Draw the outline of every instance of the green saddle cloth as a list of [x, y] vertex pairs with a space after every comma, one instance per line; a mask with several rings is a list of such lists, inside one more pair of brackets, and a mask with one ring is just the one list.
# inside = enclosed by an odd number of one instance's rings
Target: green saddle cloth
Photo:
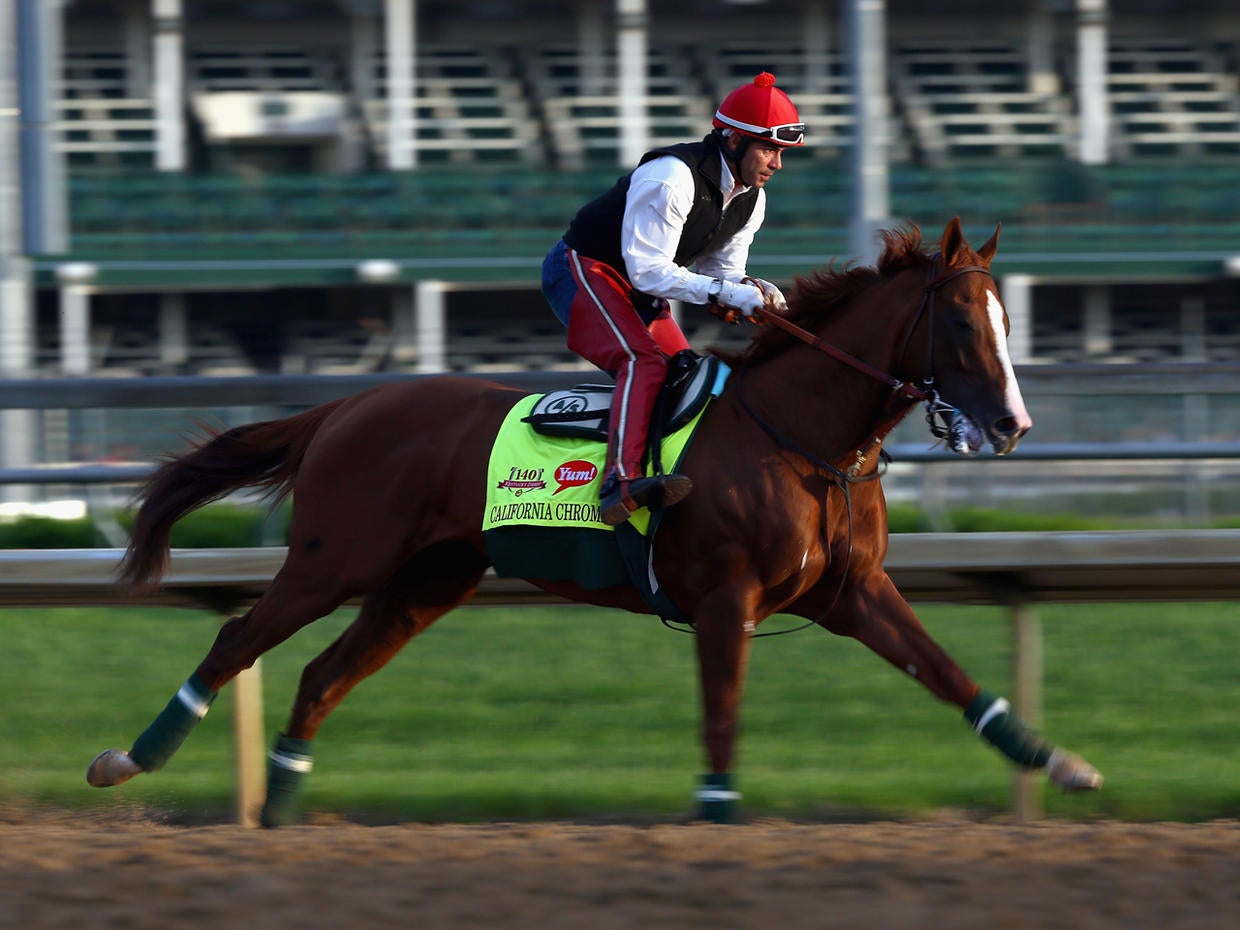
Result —
[[[646, 560], [634, 547], [646, 553], [658, 522], [645, 508], [636, 512], [628, 523], [616, 528], [599, 520], [599, 487], [604, 476], [606, 443], [577, 437], [544, 435], [521, 421], [541, 398], [533, 394], [519, 401], [507, 415], [493, 446], [488, 464], [486, 504], [482, 527], [489, 556], [498, 576], [577, 582], [589, 590], [634, 583], [650, 600], [650, 587], [635, 583], [634, 573], [640, 558], [639, 577], [648, 575]], [[662, 460], [669, 471], [676, 471], [708, 403], [686, 425], [662, 440]], [[710, 395], [718, 396], [728, 373], [724, 370]], [[625, 547], [627, 556], [617, 539], [631, 536]]]

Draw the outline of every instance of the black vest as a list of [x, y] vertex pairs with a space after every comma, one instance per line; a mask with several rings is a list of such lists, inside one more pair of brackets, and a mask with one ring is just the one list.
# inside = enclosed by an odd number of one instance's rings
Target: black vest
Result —
[[[662, 155], [672, 155], [686, 163], [692, 170], [695, 183], [694, 202], [684, 225], [674, 258], [676, 264], [686, 268], [699, 256], [716, 248], [736, 234], [751, 217], [758, 195], [758, 188], [752, 188], [732, 200], [725, 215], [721, 187], [721, 162], [720, 137], [713, 132], [700, 142], [679, 144], [647, 152], [641, 159], [642, 164]], [[621, 229], [627, 193], [632, 173], [620, 178], [613, 187], [581, 208], [571, 222], [563, 238], [569, 247], [586, 256], [607, 263], [628, 280], [628, 275], [621, 248]]]

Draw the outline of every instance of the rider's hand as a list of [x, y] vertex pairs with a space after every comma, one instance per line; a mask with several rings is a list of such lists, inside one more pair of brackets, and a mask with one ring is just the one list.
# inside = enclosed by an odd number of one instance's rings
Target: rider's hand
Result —
[[752, 279], [764, 293], [768, 302], [770, 307], [782, 313], [787, 311], [788, 307], [785, 297], [776, 285], [768, 281], [756, 277]]
[[766, 299], [762, 291], [754, 285], [724, 281], [719, 294], [718, 303], [723, 306], [739, 310], [748, 318], [752, 320], [757, 310], [765, 306]]

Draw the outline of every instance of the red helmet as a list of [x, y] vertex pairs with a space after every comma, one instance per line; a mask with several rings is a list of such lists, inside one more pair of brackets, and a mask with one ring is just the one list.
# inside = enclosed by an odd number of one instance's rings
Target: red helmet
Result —
[[746, 135], [771, 142], [781, 146], [796, 146], [804, 144], [805, 126], [790, 98], [781, 90], [775, 87], [775, 76], [766, 71], [756, 76], [751, 83], [736, 88], [720, 103], [713, 120], [713, 126], [719, 129], [729, 128]]

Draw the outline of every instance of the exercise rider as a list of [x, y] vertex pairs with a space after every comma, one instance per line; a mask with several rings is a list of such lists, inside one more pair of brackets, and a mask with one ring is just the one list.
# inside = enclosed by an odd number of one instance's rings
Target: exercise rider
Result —
[[700, 141], [673, 145], [647, 152], [636, 169], [578, 211], [561, 240], [549, 252], [543, 264], [542, 289], [557, 316], [567, 327], [567, 347], [613, 376], [616, 384], [611, 406], [606, 474], [600, 492], [601, 519], [612, 526], [623, 522], [640, 506], [655, 509], [680, 502], [693, 486], [687, 475], [641, 475], [653, 405], [667, 375], [669, 358], [690, 346], [670, 313], [669, 300], [729, 307], [751, 318], [761, 306], [784, 307], [783, 296], [775, 286], [759, 279], [745, 280], [749, 248], [765, 217], [765, 184], [781, 168], [784, 149], [804, 144], [805, 128], [793, 103], [775, 84], [774, 76], [765, 72], [728, 94], [715, 113], [712, 132]]

